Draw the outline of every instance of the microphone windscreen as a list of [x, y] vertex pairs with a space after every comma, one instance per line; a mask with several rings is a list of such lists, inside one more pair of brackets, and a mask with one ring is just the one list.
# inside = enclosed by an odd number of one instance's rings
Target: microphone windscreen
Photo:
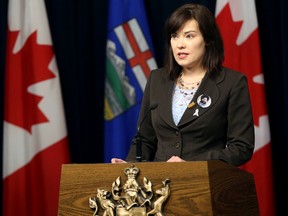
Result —
[[150, 105], [150, 109], [152, 110], [158, 107], [158, 103], [156, 102], [152, 102]]

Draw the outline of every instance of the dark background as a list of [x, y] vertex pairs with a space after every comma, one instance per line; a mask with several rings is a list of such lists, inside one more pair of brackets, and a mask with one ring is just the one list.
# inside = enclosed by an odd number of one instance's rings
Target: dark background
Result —
[[[59, 70], [68, 131], [71, 158], [73, 163], [98, 163], [103, 161], [103, 109], [104, 93], [106, 32], [108, 0], [45, 0], [55, 52]], [[263, 71], [265, 79], [265, 86], [268, 112], [270, 120], [271, 140], [276, 200], [277, 215], [288, 215], [287, 205], [288, 183], [288, 41], [288, 0], [273, 1], [269, 0], [256, 0], [256, 6], [259, 26]], [[214, 13], [216, 0], [189, 1], [179, 0], [144, 0], [158, 66], [162, 66], [163, 60], [163, 25], [168, 15], [177, 7], [187, 2], [203, 3]], [[0, 122], [3, 122], [4, 69], [5, 65], [5, 45], [7, 25], [7, 10], [8, 0], [0, 0]], [[2, 128], [4, 124], [0, 124], [0, 159], [2, 163]]]

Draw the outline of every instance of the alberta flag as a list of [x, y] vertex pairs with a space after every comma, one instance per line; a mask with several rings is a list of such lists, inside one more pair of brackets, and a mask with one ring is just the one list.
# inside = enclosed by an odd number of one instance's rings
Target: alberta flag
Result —
[[61, 165], [69, 162], [68, 142], [60, 84], [60, 79], [52, 44], [44, 0], [9, 0], [5, 78], [5, 88], [3, 146], [3, 210], [1, 215], [10, 216], [53, 216], [57, 215], [60, 183]]
[[266, 107], [265, 91], [264, 86], [265, 85], [264, 78], [262, 71], [260, 47], [256, 9], [254, 0], [244, 1], [246, 0], [217, 0], [216, 11], [216, 19], [223, 37], [225, 52], [225, 60], [224, 65], [244, 73], [247, 75], [253, 111], [255, 134], [255, 147], [254, 154], [251, 161], [241, 167], [247, 171], [253, 173], [255, 180], [256, 188], [261, 216], [275, 216], [275, 208], [273, 188], [273, 178], [271, 152], [271, 140], [270, 135], [269, 120]]
[[109, 0], [109, 7], [108, 30], [108, 35], [106, 53], [106, 68], [105, 97], [104, 101], [105, 107], [105, 139], [104, 158], [105, 162], [110, 162], [111, 158], [114, 157], [125, 159], [136, 131], [137, 122], [142, 98], [147, 79], [151, 70], [157, 67], [156, 62], [153, 56], [152, 43], [145, 11], [144, 0]]

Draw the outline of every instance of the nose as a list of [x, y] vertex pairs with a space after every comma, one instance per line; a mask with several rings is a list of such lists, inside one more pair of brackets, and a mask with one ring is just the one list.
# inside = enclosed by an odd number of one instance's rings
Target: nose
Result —
[[181, 49], [185, 48], [185, 43], [183, 37], [179, 37], [178, 40], [177, 46], [180, 50]]

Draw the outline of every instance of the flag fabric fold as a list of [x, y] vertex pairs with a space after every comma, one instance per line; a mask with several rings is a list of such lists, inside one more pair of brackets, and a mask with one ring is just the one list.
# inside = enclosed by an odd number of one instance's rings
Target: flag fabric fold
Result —
[[5, 78], [3, 143], [3, 215], [8, 216], [18, 215], [37, 216], [52, 216], [57, 215], [61, 168], [62, 163], [69, 163], [69, 156], [67, 134], [57, 65], [53, 49], [44, 0], [9, 0]]
[[121, 1], [115, 0], [110, 0], [109, 3], [107, 47], [106, 48], [106, 70], [105, 93], [105, 97], [104, 101], [105, 111], [104, 115], [105, 119], [105, 137], [104, 158], [105, 162], [110, 162], [112, 157], [125, 158], [127, 154], [133, 138], [136, 132], [136, 127], [142, 98], [147, 79], [151, 70], [157, 67], [153, 54], [152, 43], [145, 11], [144, 0], [125, 0]]
[[224, 44], [225, 57], [224, 66], [240, 71], [247, 75], [252, 104], [255, 132], [255, 147], [254, 154], [251, 161], [241, 167], [243, 169], [254, 174], [257, 194], [260, 212], [260, 216], [272, 216], [276, 214], [275, 209], [273, 183], [272, 161], [271, 154], [271, 143], [269, 121], [267, 111], [264, 84], [264, 78], [262, 70], [261, 61], [260, 45], [256, 10], [254, 0], [250, 1], [222, 0], [217, 0], [216, 7], [216, 19], [223, 38]]

